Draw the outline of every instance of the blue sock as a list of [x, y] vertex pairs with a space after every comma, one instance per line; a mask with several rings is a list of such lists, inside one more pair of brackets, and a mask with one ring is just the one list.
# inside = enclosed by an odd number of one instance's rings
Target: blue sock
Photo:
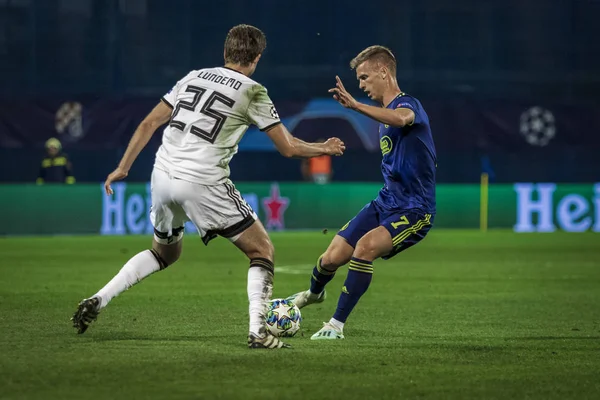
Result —
[[322, 268], [321, 265], [322, 257], [320, 257], [317, 262], [316, 266], [314, 268], [312, 273], [311, 280], [310, 291], [315, 294], [319, 294], [323, 292], [325, 285], [331, 281], [335, 275], [335, 271], [330, 271]]
[[349, 270], [338, 303], [336, 311], [333, 318], [341, 322], [345, 323], [349, 315], [361, 297], [367, 290], [371, 282], [373, 271], [372, 262], [363, 260], [353, 257], [349, 265]]

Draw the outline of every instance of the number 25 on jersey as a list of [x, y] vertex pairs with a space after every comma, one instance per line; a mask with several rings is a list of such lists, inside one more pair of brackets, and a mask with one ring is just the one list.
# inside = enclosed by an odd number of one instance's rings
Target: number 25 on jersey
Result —
[[[193, 134], [211, 143], [214, 143], [225, 122], [227, 116], [213, 108], [215, 102], [218, 101], [231, 109], [236, 102], [220, 93], [216, 92], [212, 92], [201, 108], [200, 113], [210, 118], [215, 120], [215, 123], [210, 131], [203, 130], [199, 127], [192, 125], [190, 131]], [[191, 101], [182, 100], [178, 101], [174, 110], [169, 126], [181, 131], [185, 130], [186, 124], [181, 121], [175, 120], [181, 109], [188, 110], [194, 112], [206, 90], [206, 89], [197, 86], [189, 85], [184, 92], [195, 94]]]

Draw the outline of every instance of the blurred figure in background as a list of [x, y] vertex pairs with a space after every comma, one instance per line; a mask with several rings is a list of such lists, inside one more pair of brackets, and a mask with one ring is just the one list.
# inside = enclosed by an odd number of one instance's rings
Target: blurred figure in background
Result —
[[[323, 155], [321, 156], [314, 157], [307, 159], [303, 159], [301, 167], [303, 176], [305, 180], [318, 184], [326, 184], [331, 181], [332, 173], [331, 156], [327, 155]], [[323, 143], [326, 141], [320, 138], [316, 143]]]
[[75, 183], [75, 179], [72, 173], [72, 166], [66, 154], [61, 152], [62, 148], [61, 142], [55, 138], [50, 138], [45, 144], [46, 154], [42, 161], [39, 174], [36, 182], [37, 184], [52, 183], [62, 183], [71, 184]]

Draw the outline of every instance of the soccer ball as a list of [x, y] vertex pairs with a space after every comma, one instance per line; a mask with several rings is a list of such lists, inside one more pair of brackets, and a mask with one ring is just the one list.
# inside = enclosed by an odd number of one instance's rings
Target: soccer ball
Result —
[[302, 319], [300, 309], [291, 301], [284, 299], [273, 299], [269, 304], [266, 316], [266, 325], [271, 334], [278, 337], [292, 337], [300, 330], [300, 323]]

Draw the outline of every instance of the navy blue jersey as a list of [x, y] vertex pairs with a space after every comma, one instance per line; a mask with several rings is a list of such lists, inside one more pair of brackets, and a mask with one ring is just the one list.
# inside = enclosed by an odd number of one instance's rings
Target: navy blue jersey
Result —
[[435, 213], [436, 205], [435, 197], [436, 169], [437, 159], [428, 116], [422, 106], [419, 100], [402, 92], [386, 107], [390, 109], [403, 108], [411, 109], [415, 113], [415, 118], [412, 124], [400, 128], [382, 124], [379, 125], [380, 145], [383, 157], [381, 167], [385, 183], [376, 200], [378, 204], [387, 209], [404, 210], [419, 210], [425, 213]]

